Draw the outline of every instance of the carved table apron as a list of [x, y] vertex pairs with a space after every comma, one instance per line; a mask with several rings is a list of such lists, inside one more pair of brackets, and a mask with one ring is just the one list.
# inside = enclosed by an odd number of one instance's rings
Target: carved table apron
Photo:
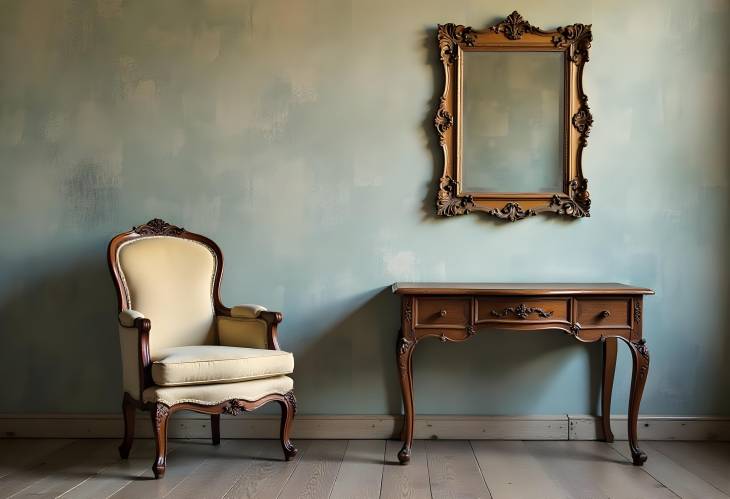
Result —
[[653, 294], [653, 290], [614, 283], [551, 284], [535, 283], [396, 283], [392, 287], [393, 292], [401, 296], [401, 326], [396, 352], [405, 413], [402, 437], [404, 445], [398, 455], [399, 461], [404, 464], [409, 463], [413, 438], [414, 416], [412, 357], [416, 344], [424, 338], [434, 337], [443, 341], [463, 341], [476, 334], [479, 328], [530, 330], [561, 330], [582, 342], [603, 341], [603, 365], [601, 419], [604, 438], [608, 443], [614, 441], [610, 426], [610, 407], [617, 352], [617, 340], [621, 339], [631, 350], [633, 368], [629, 403], [628, 426], [629, 442], [634, 464], [641, 465], [646, 461], [646, 454], [638, 447], [637, 424], [640, 403], [649, 368], [649, 353], [642, 335], [642, 318], [643, 296]]

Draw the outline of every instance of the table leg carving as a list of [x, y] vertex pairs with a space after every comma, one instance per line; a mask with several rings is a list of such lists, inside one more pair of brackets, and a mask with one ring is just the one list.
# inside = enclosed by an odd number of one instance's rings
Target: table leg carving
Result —
[[614, 437], [611, 430], [610, 422], [612, 393], [616, 365], [617, 353], [617, 339], [614, 337], [609, 337], [604, 339], [603, 350], [603, 360], [602, 393], [601, 418], [604, 440], [607, 442], [614, 442]]
[[410, 459], [413, 437], [414, 415], [413, 394], [412, 355], [415, 345], [415, 341], [404, 336], [402, 331], [397, 344], [396, 354], [399, 373], [399, 377], [402, 391], [404, 408], [404, 423], [401, 437], [403, 441], [403, 446], [401, 450], [398, 454], [398, 458], [401, 464], [409, 463]]
[[647, 455], [638, 447], [638, 434], [637, 430], [639, 409], [646, 380], [648, 375], [649, 363], [649, 352], [645, 340], [642, 339], [636, 342], [627, 342], [631, 351], [633, 363], [632, 379], [629, 406], [628, 425], [629, 443], [634, 465], [640, 466], [647, 460]]

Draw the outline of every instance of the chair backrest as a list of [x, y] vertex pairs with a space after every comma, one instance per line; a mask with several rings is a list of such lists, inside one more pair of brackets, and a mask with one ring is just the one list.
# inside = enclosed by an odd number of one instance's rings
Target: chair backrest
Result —
[[119, 310], [132, 309], [142, 313], [152, 322], [149, 338], [150, 353], [153, 360], [166, 348], [181, 346], [215, 344], [215, 313], [225, 308], [220, 301], [219, 292], [223, 261], [220, 249], [214, 242], [203, 236], [189, 232], [158, 219], [154, 220], [118, 235], [109, 243], [108, 254], [109, 265], [117, 292]]

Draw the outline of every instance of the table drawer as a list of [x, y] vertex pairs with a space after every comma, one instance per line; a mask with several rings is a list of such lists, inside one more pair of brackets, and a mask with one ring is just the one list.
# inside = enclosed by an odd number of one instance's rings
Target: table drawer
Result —
[[569, 321], [569, 299], [547, 299], [521, 298], [486, 298], [478, 300], [478, 321]]
[[471, 315], [471, 299], [449, 298], [418, 298], [416, 305], [416, 327], [421, 326], [464, 326], [471, 323], [470, 319]]
[[613, 298], [580, 298], [576, 300], [576, 322], [582, 327], [618, 326], [629, 327], [630, 323], [631, 300], [624, 298], [619, 299]]

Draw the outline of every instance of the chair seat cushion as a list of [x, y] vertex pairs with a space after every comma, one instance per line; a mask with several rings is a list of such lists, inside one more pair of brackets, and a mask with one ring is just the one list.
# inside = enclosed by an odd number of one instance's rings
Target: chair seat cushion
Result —
[[152, 364], [152, 378], [157, 386], [172, 386], [238, 382], [283, 375], [293, 372], [294, 362], [292, 353], [276, 350], [221, 346], [185, 346], [166, 349], [159, 354]]
[[293, 380], [287, 376], [278, 376], [268, 378], [234, 383], [179, 386], [170, 387], [154, 386], [147, 388], [143, 394], [143, 400], [146, 404], [159, 402], [169, 406], [184, 403], [191, 403], [203, 405], [216, 405], [227, 400], [236, 399], [251, 401], [255, 401], [272, 394], [284, 395], [293, 389]]

